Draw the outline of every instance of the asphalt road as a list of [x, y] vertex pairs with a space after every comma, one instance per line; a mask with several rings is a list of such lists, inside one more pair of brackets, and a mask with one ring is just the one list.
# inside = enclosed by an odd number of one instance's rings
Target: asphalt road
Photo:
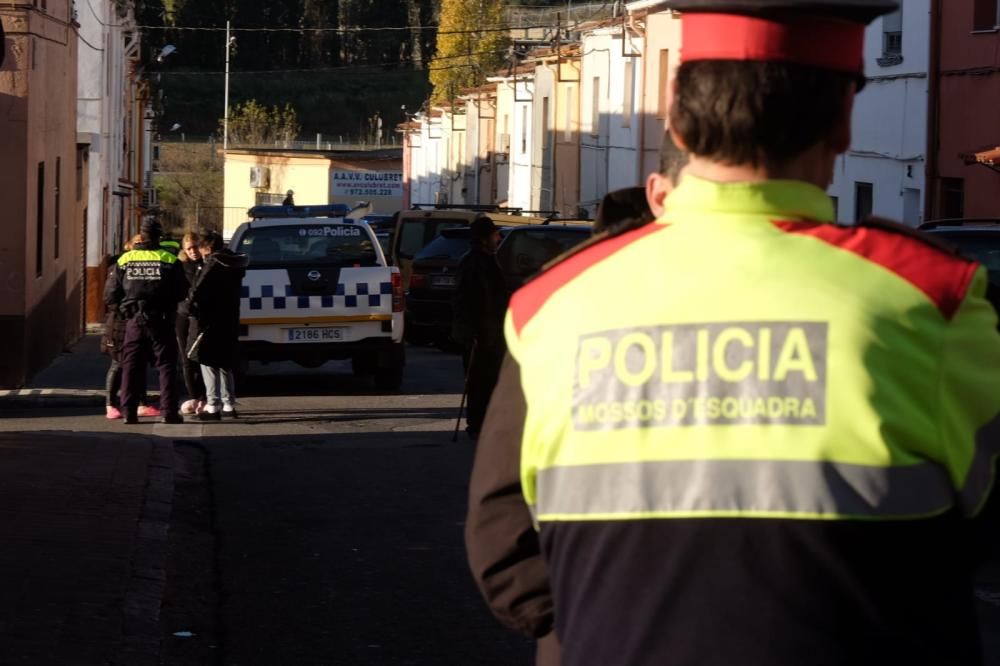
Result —
[[[251, 366], [252, 376], [241, 388], [239, 420], [169, 426], [147, 423], [134, 427], [139, 432], [170, 438], [174, 445], [176, 470], [166, 589], [162, 610], [163, 664], [170, 666], [344, 665], [513, 666], [532, 663], [533, 645], [500, 626], [488, 613], [466, 570], [462, 538], [466, 485], [475, 446], [463, 436], [451, 442], [461, 387], [461, 365], [458, 357], [430, 349], [410, 349], [403, 391], [381, 396], [368, 380], [352, 377], [348, 362], [306, 371], [293, 365]], [[123, 432], [129, 427], [106, 420], [95, 410], [48, 410], [16, 414], [0, 421], [0, 431]], [[1000, 567], [994, 567], [978, 594], [993, 666], [1000, 664]]]
[[[404, 665], [509, 666], [532, 663], [533, 645], [495, 622], [479, 596], [466, 567], [462, 535], [468, 477], [475, 445], [463, 435], [451, 442], [463, 378], [459, 357], [430, 349], [410, 349], [403, 391], [381, 396], [369, 380], [352, 377], [349, 363], [330, 363], [318, 370], [304, 370], [290, 364], [251, 367], [251, 378], [239, 389], [239, 420], [170, 426], [148, 423], [135, 428], [174, 440], [177, 469], [163, 625], [166, 664], [285, 665]], [[0, 421], [1, 430], [122, 431], [129, 427], [93, 412], [52, 409]]]

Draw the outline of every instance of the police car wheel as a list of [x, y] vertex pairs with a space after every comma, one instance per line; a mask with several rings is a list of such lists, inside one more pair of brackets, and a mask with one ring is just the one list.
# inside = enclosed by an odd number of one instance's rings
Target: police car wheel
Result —
[[352, 370], [355, 376], [369, 376], [376, 373], [378, 360], [375, 354], [354, 355], [351, 360]]
[[376, 388], [380, 390], [389, 391], [394, 391], [399, 389], [402, 383], [403, 377], [403, 367], [395, 367], [393, 368], [381, 368], [376, 371], [374, 379]]

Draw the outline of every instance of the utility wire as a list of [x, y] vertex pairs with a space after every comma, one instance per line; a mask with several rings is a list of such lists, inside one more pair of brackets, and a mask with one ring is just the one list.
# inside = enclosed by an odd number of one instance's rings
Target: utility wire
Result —
[[[241, 75], [262, 75], [286, 73], [325, 72], [353, 70], [376, 70], [385, 71], [386, 66], [401, 69], [413, 63], [405, 61], [394, 61], [379, 63], [368, 63], [307, 68], [288, 68], [264, 70], [230, 70], [230, 76]], [[494, 50], [437, 57], [431, 60], [456, 60], [491, 55], [501, 55], [509, 52], [507, 48]], [[167, 70], [156, 73], [165, 76], [187, 76], [220, 75], [224, 74], [226, 70], [194, 70], [190, 71]], [[460, 63], [435, 67], [420, 68], [420, 71], [434, 71], [456, 69], [466, 67], [481, 67], [481, 63]], [[583, 57], [602, 50], [593, 48], [575, 55], [574, 57]]]
[[[356, 27], [349, 28], [295, 27], [265, 28], [229, 28], [230, 32], [264, 33], [280, 33], [284, 32], [299, 33], [303, 32], [349, 34], [368, 32], [409, 32], [415, 30], [437, 30], [438, 26], [434, 25], [424, 25], [426, 26]], [[138, 28], [148, 30], [222, 32], [226, 31], [226, 27], [208, 26], [204, 27], [188, 26], [161, 26], [139, 25]], [[437, 35], [448, 35], [479, 34], [491, 32], [510, 32], [512, 28], [505, 26], [497, 26], [491, 27], [485, 26], [477, 29], [437, 31]], [[515, 30], [552, 28], [552, 25], [518, 26]]]
[[92, 4], [92, 0], [86, 0], [87, 5], [94, 17], [102, 26], [115, 28], [122, 27], [130, 27], [126, 24], [120, 24], [108, 23], [104, 22], [94, 9]]
[[82, 42], [91, 49], [97, 52], [104, 52], [105, 50], [104, 48], [98, 47], [92, 44], [77, 31], [77, 36], [81, 42]]
[[[264, 70], [242, 70], [229, 72], [230, 77], [236, 76], [249, 75], [259, 76], [292, 73], [308, 73], [339, 72], [354, 70], [383, 70], [388, 65], [405, 65], [410, 63], [389, 63], [385, 64], [346, 65], [323, 68], [280, 69]], [[156, 74], [166, 77], [203, 76], [225, 75], [225, 70], [217, 70], [209, 71], [199, 70], [197, 71], [161, 71]], [[477, 63], [461, 63], [457, 64], [426, 68], [418, 71], [438, 71], [481, 66]]]

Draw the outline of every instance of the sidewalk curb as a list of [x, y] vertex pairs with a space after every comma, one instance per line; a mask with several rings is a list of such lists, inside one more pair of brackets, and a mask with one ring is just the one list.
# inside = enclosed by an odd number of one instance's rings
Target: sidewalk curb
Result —
[[[102, 390], [35, 388], [34, 389], [0, 390], [0, 413], [4, 410], [61, 408], [78, 409], [88, 408], [101, 409], [106, 405], [106, 393]], [[159, 394], [153, 390], [147, 394], [152, 404], [158, 404]]]
[[123, 643], [120, 651], [113, 663], [117, 666], [130, 666], [159, 665], [162, 648], [162, 632], [160, 624], [160, 613], [166, 585], [166, 566], [168, 555], [168, 538], [174, 493], [174, 441], [169, 438], [155, 436], [150, 438], [152, 449], [142, 511], [137, 524], [135, 548], [132, 564], [132, 575], [128, 582], [124, 602]]
[[52, 389], [41, 389], [0, 390], [0, 410], [13, 409], [77, 408], [103, 407], [105, 403], [105, 392], [96, 390]]

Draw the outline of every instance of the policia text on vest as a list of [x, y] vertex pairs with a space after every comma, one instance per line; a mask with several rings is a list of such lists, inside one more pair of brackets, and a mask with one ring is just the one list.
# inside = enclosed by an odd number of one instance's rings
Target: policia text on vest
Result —
[[587, 431], [642, 427], [755, 424], [820, 425], [825, 423], [828, 324], [824, 322], [735, 322], [727, 323], [690, 324], [611, 330], [579, 339], [573, 406], [575, 429]]

